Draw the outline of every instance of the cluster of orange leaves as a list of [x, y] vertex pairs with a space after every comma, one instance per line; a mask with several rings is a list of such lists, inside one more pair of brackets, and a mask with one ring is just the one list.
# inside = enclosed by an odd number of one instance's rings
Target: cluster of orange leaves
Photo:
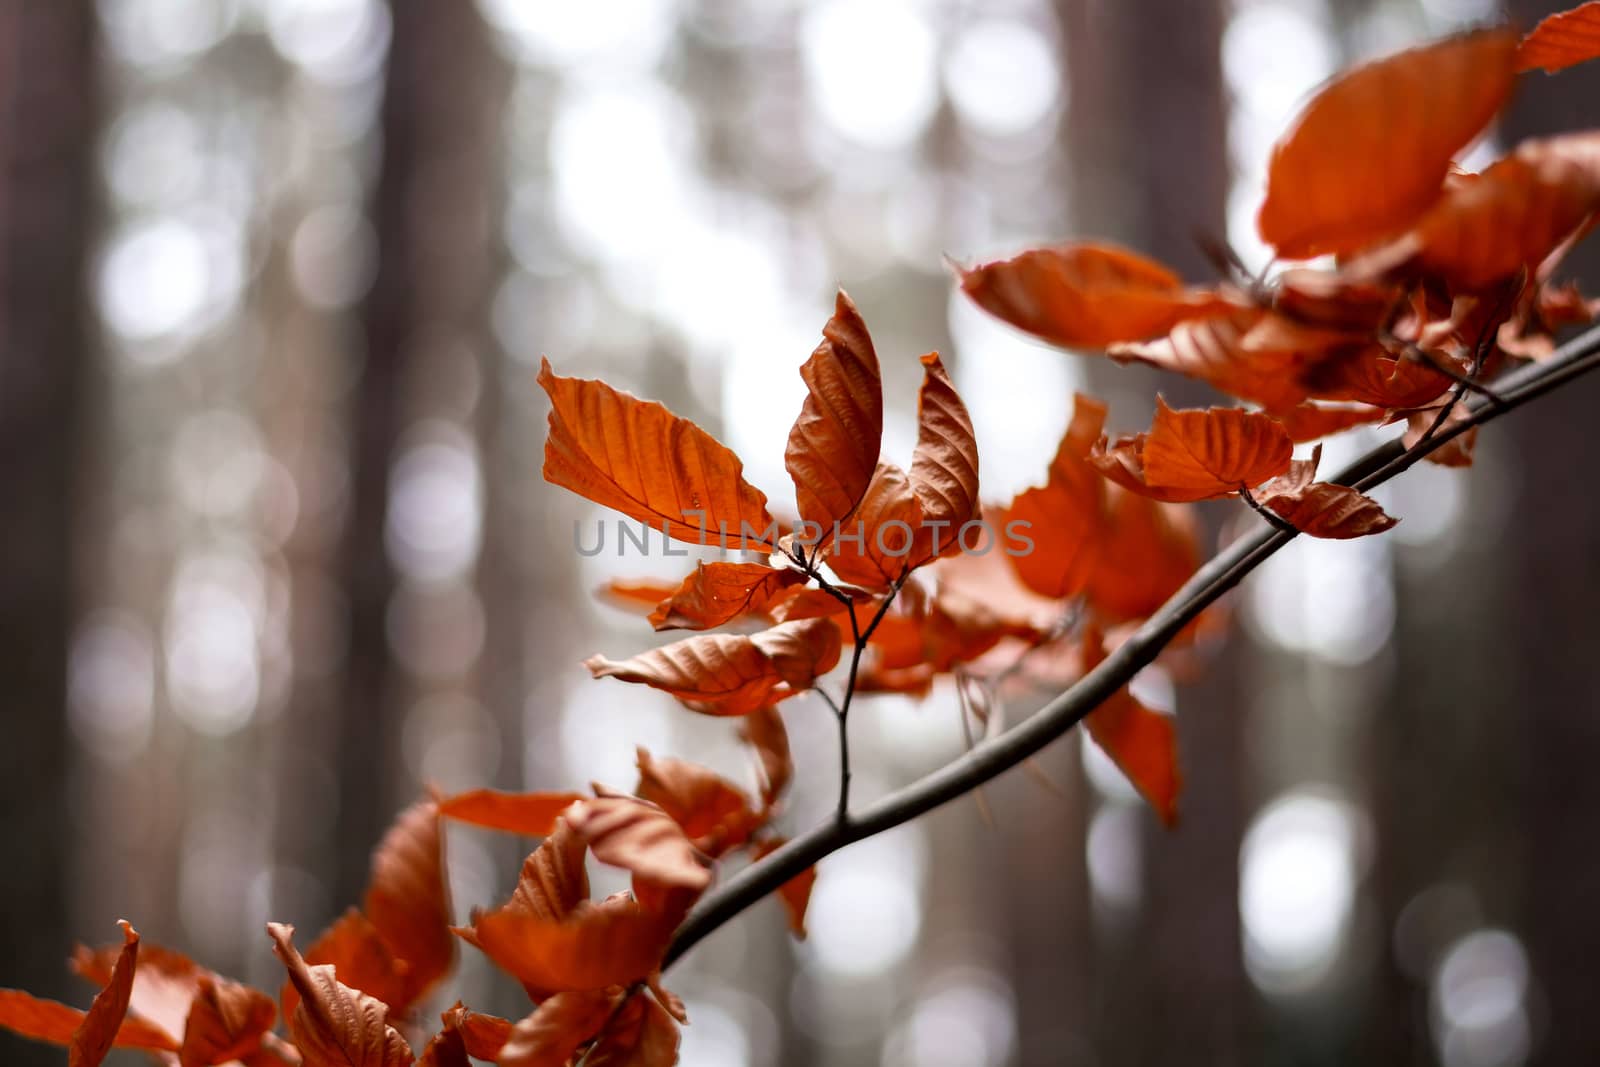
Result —
[[[619, 662], [594, 656], [591, 673], [657, 687], [700, 714], [740, 717], [761, 785], [754, 796], [706, 768], [639, 750], [636, 792], [506, 794], [487, 790], [422, 801], [402, 814], [374, 854], [367, 896], [300, 954], [286, 925], [267, 928], [288, 977], [277, 997], [219, 975], [172, 951], [144, 946], [126, 922], [122, 944], [74, 954], [73, 971], [101, 987], [88, 1011], [0, 989], [0, 1026], [67, 1047], [73, 1067], [95, 1067], [113, 1046], [136, 1049], [178, 1067], [322, 1065], [465, 1067], [469, 1055], [510, 1067], [675, 1064], [684, 1005], [659, 983], [673, 933], [710, 883], [715, 862], [740, 851], [755, 861], [783, 843], [770, 827], [793, 772], [779, 702], [812, 689], [852, 649], [848, 693], [927, 693], [934, 679], [1073, 638], [1049, 661], [1061, 683], [1091, 671], [1115, 641], [1174, 594], [1199, 566], [1192, 502], [1238, 494], [1303, 533], [1336, 539], [1380, 532], [1395, 521], [1354, 488], [1316, 480], [1317, 455], [1294, 461], [1293, 447], [1357, 425], [1407, 420], [1409, 447], [1457, 417], [1466, 386], [1489, 379], [1506, 360], [1548, 356], [1554, 330], [1593, 319], [1600, 307], [1551, 275], [1600, 210], [1600, 131], [1526, 142], [1477, 175], [1452, 163], [1505, 106], [1519, 71], [1560, 68], [1600, 55], [1600, 0], [1548, 19], [1522, 40], [1505, 28], [1468, 33], [1352, 70], [1320, 91], [1273, 152], [1258, 230], [1284, 261], [1334, 256], [1331, 267], [1292, 266], [1274, 278], [1188, 288], [1165, 266], [1103, 243], [1047, 247], [959, 272], [962, 289], [995, 316], [1050, 343], [1177, 371], [1256, 407], [1174, 411], [1161, 401], [1149, 432], [1109, 439], [1103, 405], [1081, 395], [1043, 483], [1001, 507], [981, 504], [972, 423], [937, 354], [924, 355], [917, 442], [909, 471], [880, 458], [883, 406], [878, 358], [860, 313], [844, 294], [801, 374], [809, 390], [785, 453], [801, 521], [798, 531], [775, 521], [735, 455], [691, 422], [599, 382], [539, 374], [552, 403], [544, 477], [681, 540], [705, 545], [709, 530], [763, 532], [745, 542], [762, 560], [702, 562], [680, 583], [612, 583], [613, 598], [647, 610], [656, 630], [735, 628], [691, 637]], [[452, 928], [442, 833], [443, 818], [540, 838], [507, 902]], [[1144, 708], [1124, 687], [1085, 720], [1091, 734], [1165, 819], [1175, 816], [1179, 779], [1171, 720]], [[459, 937], [522, 983], [535, 1007], [518, 1023], [453, 1006], [429, 1036], [415, 1013], [453, 964]], [[957, 532], [980, 518], [990, 531], [1025, 523], [1032, 552], [971, 554]], [[632, 891], [590, 901], [587, 856], [631, 872]], [[807, 871], [779, 891], [798, 937], [815, 873]], [[1472, 436], [1463, 433], [1429, 459], [1469, 464]]]

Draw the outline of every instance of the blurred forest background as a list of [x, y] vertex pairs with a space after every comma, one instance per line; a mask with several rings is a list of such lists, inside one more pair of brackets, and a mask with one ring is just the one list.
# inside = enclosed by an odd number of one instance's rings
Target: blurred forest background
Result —
[[[689, 560], [574, 551], [574, 522], [592, 539], [597, 510], [539, 479], [546, 402], [534, 383], [539, 357], [666, 402], [733, 446], [776, 502], [792, 499], [781, 456], [804, 390], [797, 373], [843, 284], [874, 329], [892, 403], [885, 449], [909, 456], [919, 353], [943, 350], [976, 420], [989, 498], [1040, 481], [1077, 387], [1108, 397], [1116, 429], [1143, 427], [1155, 394], [1201, 403], [1195, 387], [1031, 345], [954, 297], [942, 254], [969, 261], [1072, 235], [1108, 236], [1209, 279], [1195, 234], [1226, 236], [1253, 267], [1265, 261], [1251, 225], [1269, 147], [1305, 94], [1340, 66], [1507, 13], [1526, 26], [1559, 4], [1478, 0], [758, 0], [3, 0], [0, 18], [0, 666], [7, 737], [0, 749], [0, 984], [87, 1003], [62, 964], [73, 942], [114, 940], [117, 917], [223, 971], [275, 988], [264, 920], [292, 920], [309, 936], [360, 895], [370, 846], [421, 788], [632, 786], [635, 743], [745, 773], [730, 725], [685, 714], [659, 694], [589, 680], [580, 659], [644, 648], [648, 628], [590, 595], [609, 576], [681, 575]], [[788, 1064], [974, 1067], [1177, 1063], [1518, 1065], [1600, 1063], [1600, 711], [1593, 656], [1600, 645], [1600, 515], [1590, 381], [1491, 427], [1470, 473], [1420, 468], [1384, 490], [1399, 529], [1369, 543], [1294, 542], [1235, 596], [1236, 636], [1196, 683], [1143, 676], [1146, 695], [1177, 709], [1188, 785], [1182, 826], [1167, 833], [1075, 735], [1040, 761], [1057, 791], [1014, 773], [987, 790], [993, 828], [970, 800], [824, 861], [805, 944], [792, 944], [771, 901], [715, 934], [672, 975], [690, 1008], [682, 1061], [694, 1067]], [[853, 716], [860, 802], [932, 769], [963, 746], [954, 697], [940, 690], [923, 705], [879, 697]], [[1528, 77], [1510, 117], [1473, 161], [1527, 134], [1600, 124], [1600, 72]], [[805, 827], [829, 810], [836, 773], [831, 717], [802, 700], [786, 708], [801, 775], [788, 818]], [[494, 901], [511, 890], [521, 843], [453, 830], [450, 845], [457, 908]], [[522, 995], [469, 950], [442, 1001], [520, 1015]], [[64, 1054], [0, 1036], [0, 1062], [58, 1064]], [[1600, 289], [1595, 241], [1574, 263]], [[1331, 460], [1372, 442], [1357, 432]]]

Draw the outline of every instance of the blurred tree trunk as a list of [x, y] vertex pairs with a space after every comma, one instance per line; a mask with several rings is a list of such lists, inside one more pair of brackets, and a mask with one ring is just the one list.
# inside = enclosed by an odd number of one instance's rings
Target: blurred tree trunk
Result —
[[475, 353], [455, 332], [480, 315], [488, 263], [485, 203], [493, 137], [484, 119], [492, 114], [485, 75], [496, 70], [481, 17], [470, 3], [421, 4], [392, 0], [392, 29], [381, 117], [382, 155], [372, 208], [379, 249], [378, 269], [362, 313], [364, 360], [350, 410], [351, 501], [343, 563], [350, 606], [350, 635], [340, 748], [339, 869], [334, 899], [342, 904], [357, 900], [366, 879], [367, 852], [383, 832], [400, 798], [393, 796], [401, 720], [407, 708], [410, 684], [394, 662], [387, 639], [386, 617], [398, 580], [385, 543], [391, 468], [406, 430], [427, 414], [468, 415], [478, 392]]
[[[1163, 261], [1191, 280], [1216, 275], [1196, 237], [1223, 238], [1228, 182], [1224, 93], [1220, 57], [1224, 10], [1215, 0], [1157, 0], [1136, 4], [1102, 0], [1057, 0], [1066, 36], [1070, 98], [1064, 129], [1076, 236], [1109, 238]], [[1169, 1063], [1195, 1058], [1221, 1062], [1239, 1057], [1249, 995], [1241, 969], [1236, 868], [1248, 785], [1244, 765], [1236, 656], [1212, 664], [1208, 678], [1180, 693], [1180, 745], [1186, 783], [1181, 827], [1169, 834], [1152, 818], [1143, 843], [1145, 883], [1142, 911], [1133, 928], [1102, 937], [1091, 984], [1097, 991], [1096, 1046], [1118, 1062]], [[1105, 385], [1162, 393], [1175, 402], [1201, 402], [1205, 393], [1172, 378], [1140, 377], [1120, 369], [1098, 378]]]
[[[68, 645], [74, 606], [74, 528], [90, 355], [84, 264], [93, 207], [93, 146], [96, 106], [91, 4], [10, 1], [0, 6], [0, 146], [0, 246], [0, 499], [4, 499], [5, 537], [0, 559], [0, 674], [8, 707], [7, 743], [0, 747], [0, 819], [11, 854], [26, 858], [25, 875], [0, 878], [0, 984], [23, 985], [52, 996], [66, 993], [65, 957], [72, 938], [66, 922], [72, 837], [68, 806], [69, 741], [65, 717]], [[0, 1059], [9, 1064], [57, 1064], [61, 1051], [14, 1041], [0, 1038]]]
[[[1537, 413], [1525, 413], [1485, 433], [1484, 447], [1504, 449], [1510, 468], [1501, 608], [1490, 625], [1512, 651], [1505, 691], [1516, 696], [1494, 712], [1510, 718], [1521, 730], [1520, 812], [1525, 887], [1520, 929], [1525, 936], [1535, 980], [1543, 990], [1548, 1025], [1536, 1063], [1600, 1063], [1600, 1023], [1593, 1011], [1600, 998], [1600, 919], [1600, 850], [1595, 849], [1596, 823], [1600, 818], [1600, 778], [1594, 767], [1600, 748], [1600, 681], [1592, 651], [1600, 647], [1600, 615], [1594, 596], [1600, 588], [1600, 497], [1591, 490], [1600, 448], [1591, 424], [1600, 398], [1600, 381], [1588, 377], [1540, 401]], [[1524, 76], [1505, 124], [1505, 141], [1600, 126], [1600, 65], [1590, 63], [1549, 77], [1537, 72]], [[1600, 238], [1592, 235], [1565, 264], [1557, 279], [1578, 279], [1589, 294], [1600, 292]], [[1553, 0], [1513, 0], [1508, 6], [1512, 19], [1525, 27], [1572, 4]]]

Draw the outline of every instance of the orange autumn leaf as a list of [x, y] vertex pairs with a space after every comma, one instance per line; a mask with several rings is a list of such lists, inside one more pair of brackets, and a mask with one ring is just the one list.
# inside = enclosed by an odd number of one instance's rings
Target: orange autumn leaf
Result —
[[[783, 884], [777, 892], [786, 913], [791, 932], [796, 939], [804, 940], [806, 936], [805, 917], [811, 895], [817, 876], [814, 864]], [[753, 860], [758, 862], [788, 842], [786, 838], [772, 837], [763, 842], [753, 853]]]
[[788, 439], [785, 464], [795, 485], [798, 510], [808, 528], [800, 539], [803, 545], [821, 547], [832, 537], [835, 524], [847, 519], [856, 509], [872, 480], [879, 457], [882, 432], [883, 406], [880, 367], [866, 326], [851, 299], [841, 290], [837, 295], [835, 313], [824, 328], [824, 339], [799, 371], [809, 391]]
[[[332, 966], [341, 982], [400, 1011], [406, 1006], [407, 989], [410, 985], [406, 967], [399, 961], [369, 918], [358, 909], [350, 908], [321, 934], [304, 954], [308, 964]], [[279, 999], [283, 1018], [291, 1018], [300, 996], [294, 984], [286, 979], [280, 991]]]
[[1379, 328], [1389, 317], [1402, 294], [1396, 287], [1380, 282], [1354, 278], [1335, 272], [1299, 267], [1284, 271], [1276, 280], [1271, 303], [1273, 311], [1286, 318], [1309, 326], [1368, 333]]
[[544, 1000], [533, 1013], [516, 1023], [495, 1061], [500, 1067], [567, 1067], [580, 1047], [594, 1038], [612, 1016], [618, 998], [609, 989], [559, 993]]
[[1333, 539], [1347, 539], [1379, 533], [1392, 528], [1398, 521], [1385, 513], [1377, 502], [1350, 487], [1323, 482], [1316, 482], [1290, 493], [1269, 494], [1262, 497], [1261, 503], [1302, 532], [1315, 537]]
[[1292, 406], [1305, 398], [1305, 391], [1295, 380], [1302, 366], [1310, 360], [1311, 354], [1296, 346], [1247, 344], [1255, 327], [1264, 320], [1266, 313], [1256, 308], [1242, 308], [1227, 314], [1179, 323], [1164, 337], [1144, 342], [1112, 345], [1107, 354], [1117, 362], [1138, 362], [1206, 383], [1223, 392], [1274, 409]]
[[1523, 38], [1517, 47], [1516, 59], [1518, 72], [1542, 68], [1547, 73], [1553, 73], [1600, 56], [1600, 0], [1591, 0], [1571, 9], [1548, 16]]
[[[1169, 826], [1176, 823], [1181, 783], [1173, 717], [1153, 711], [1142, 704], [1124, 686], [1088, 715], [1084, 724], [1092, 739], [1114, 762], [1140, 794]], [[1102, 638], [1098, 628], [1091, 627], [1084, 637], [1083, 656], [1085, 674], [1106, 658]]]
[[658, 969], [676, 923], [644, 908], [638, 901], [620, 895], [599, 903], [582, 901], [561, 919], [544, 918], [510, 905], [477, 916], [471, 928], [459, 931], [502, 969], [520, 981], [540, 998], [559, 992], [600, 990], [641, 980]]
[[124, 944], [107, 984], [96, 996], [81, 1022], [71, 1035], [68, 1043], [69, 1067], [98, 1067], [113, 1046], [127, 1016], [137, 965], [140, 938], [137, 932], [128, 922], [118, 920], [124, 936]]
[[466, 1052], [474, 1058], [493, 1061], [498, 1058], [500, 1052], [509, 1039], [512, 1028], [511, 1021], [496, 1016], [467, 1010], [459, 1001], [441, 1016], [447, 1030], [459, 1034]]
[[582, 794], [549, 792], [527, 793], [511, 793], [485, 788], [466, 792], [449, 797], [440, 802], [440, 815], [481, 827], [535, 837], [545, 837], [554, 832], [557, 818], [572, 804], [585, 798]]
[[450, 932], [452, 915], [437, 802], [429, 798], [412, 806], [398, 816], [374, 852], [363, 907], [365, 913], [397, 961], [403, 965], [404, 979], [400, 1001], [388, 1003], [390, 1008], [399, 1012], [420, 999], [453, 967], [456, 943]]
[[700, 630], [716, 627], [738, 617], [763, 611], [774, 598], [787, 589], [804, 583], [807, 577], [799, 571], [773, 568], [762, 563], [699, 562], [694, 571], [655, 608], [649, 618], [655, 630], [683, 629]]
[[1161, 264], [1114, 245], [1103, 243], [1075, 243], [1026, 251], [1012, 258], [959, 271], [961, 287], [980, 307], [1013, 326], [1054, 345], [1070, 348], [1102, 348], [1118, 342], [1138, 341], [1165, 333], [1179, 322], [1225, 306], [1213, 295], [1186, 290], [1177, 275]]
[[659, 403], [644, 401], [597, 381], [558, 377], [545, 359], [538, 380], [552, 400], [543, 474], [546, 480], [665, 532], [669, 537], [697, 544], [717, 544], [720, 531], [726, 531], [730, 541], [744, 536], [750, 549], [775, 549], [767, 537], [775, 527], [762, 492], [745, 482], [739, 458], [691, 421], [674, 415]]
[[1272, 413], [1272, 417], [1281, 424], [1292, 442], [1297, 444], [1314, 441], [1356, 426], [1374, 423], [1384, 418], [1384, 409], [1368, 405], [1354, 406], [1328, 405], [1307, 401], [1286, 410]]
[[417, 1061], [417, 1067], [473, 1067], [463, 1037], [457, 1030], [446, 1028], [433, 1036], [425, 1047], [421, 1056]]
[[588, 843], [562, 819], [548, 838], [525, 859], [516, 888], [505, 908], [546, 919], [561, 919], [569, 914], [590, 895], [585, 862]]
[[1108, 493], [1107, 528], [1099, 563], [1091, 575], [1085, 591], [1091, 607], [1103, 622], [1114, 623], [1147, 617], [1169, 599], [1193, 575], [1200, 565], [1199, 541], [1192, 515], [1181, 505], [1162, 503], [1117, 487]]
[[676, 592], [681, 583], [646, 579], [629, 580], [613, 579], [600, 586], [595, 592], [600, 599], [621, 610], [632, 612], [650, 612]]
[[[1426, 436], [1446, 404], [1450, 404], [1450, 410], [1435, 433], [1441, 433], [1452, 428], [1470, 415], [1470, 409], [1463, 403], [1455, 402], [1449, 397], [1434, 404], [1411, 413], [1408, 417], [1408, 427], [1402, 436], [1402, 443], [1408, 449], [1416, 447]], [[1428, 454], [1426, 460], [1438, 465], [1459, 468], [1472, 466], [1478, 428], [1473, 426]]]
[[303, 1057], [304, 1067], [408, 1067], [413, 1061], [413, 1053], [402, 1035], [388, 1024], [388, 1008], [383, 1002], [338, 982], [332, 965], [309, 966], [292, 944], [293, 927], [270, 922], [267, 928], [277, 954], [300, 998], [289, 1021], [290, 1031]]
[[1015, 522], [1032, 542], [1031, 549], [1007, 556], [1018, 576], [1031, 591], [1050, 598], [1071, 597], [1082, 590], [1097, 562], [1103, 533], [1104, 482], [1088, 458], [1101, 435], [1107, 408], [1102, 404], [1082, 394], [1076, 395], [1070, 424], [1049, 467], [1045, 486], [1024, 491], [1015, 498], [1004, 515], [1007, 530]]
[[653, 997], [641, 992], [633, 995], [613, 1017], [598, 1037], [593, 1048], [585, 1057], [585, 1067], [670, 1067], [678, 1061], [679, 1029], [671, 1014]]
[[1158, 396], [1156, 414], [1149, 433], [1122, 439], [1109, 448], [1100, 445], [1089, 459], [1105, 474], [1123, 487], [1158, 500], [1173, 502], [1194, 501], [1228, 495], [1257, 485], [1286, 470], [1292, 457], [1293, 445], [1283, 427], [1268, 415], [1227, 408], [1174, 411]]
[[[84, 1023], [85, 1011], [55, 1001], [38, 998], [20, 990], [0, 989], [0, 1027], [32, 1039], [62, 1046], [70, 1045], [74, 1032]], [[162, 1052], [176, 1052], [180, 1043], [164, 1030], [140, 1019], [127, 1017], [117, 1031], [112, 1047]]]
[[884, 461], [879, 463], [866, 495], [844, 534], [829, 547], [826, 562], [838, 577], [857, 586], [874, 591], [886, 590], [905, 573], [926, 561], [926, 551], [917, 543], [924, 515], [907, 474], [893, 463]]
[[1514, 76], [1516, 35], [1505, 29], [1492, 29], [1461, 35], [1360, 66], [1334, 79], [1309, 102], [1285, 137], [1276, 144], [1269, 163], [1266, 194], [1257, 218], [1259, 234], [1285, 258], [1350, 253], [1405, 229], [1437, 200], [1452, 158], [1484, 129], [1508, 99]]
[[139, 935], [129, 923], [118, 921], [125, 939], [105, 972], [103, 988], [96, 995], [88, 1012], [17, 990], [0, 988], [0, 1026], [29, 1038], [67, 1047], [71, 1067], [97, 1067], [112, 1047], [140, 1049], [158, 1052], [176, 1052], [180, 1044], [174, 1035], [161, 1027], [128, 1014], [138, 961]]
[[741, 721], [741, 737], [755, 749], [759, 771], [761, 796], [765, 808], [771, 809], [792, 780], [794, 770], [788, 734], [782, 717], [776, 705], [755, 710]]
[[681, 828], [696, 848], [714, 858], [742, 845], [765, 821], [764, 815], [753, 808], [749, 798], [742, 790], [706, 767], [669, 757], [654, 757], [642, 745], [636, 750], [640, 779], [634, 794], [666, 812]]
[[1442, 277], [1464, 290], [1480, 290], [1536, 267], [1572, 237], [1600, 208], [1600, 130], [1522, 142], [1512, 154], [1495, 162], [1474, 180], [1454, 187], [1420, 219], [1410, 233], [1350, 264], [1353, 273], [1378, 274], [1416, 269]]
[[683, 889], [698, 893], [710, 883], [708, 864], [672, 816], [657, 805], [626, 796], [602, 796], [580, 802], [564, 817], [574, 833], [586, 841], [596, 860], [628, 870], [640, 881], [670, 889]]
[[1419, 360], [1398, 358], [1362, 351], [1322, 366], [1309, 384], [1317, 397], [1328, 400], [1359, 403], [1379, 408], [1402, 409], [1421, 406], [1448, 390], [1452, 384], [1450, 378]]
[[614, 677], [624, 681], [645, 684], [672, 694], [692, 709], [714, 715], [741, 716], [808, 685], [838, 662], [840, 648], [838, 629], [827, 619], [809, 619], [780, 624], [755, 635], [714, 634], [693, 637], [641, 654], [623, 662], [597, 655], [584, 662], [595, 677]]
[[970, 416], [936, 353], [929, 353], [920, 358], [925, 370], [918, 402], [918, 438], [909, 475], [911, 487], [920, 508], [924, 524], [933, 524], [925, 530], [930, 555], [944, 555], [956, 549], [959, 527], [979, 516], [979, 464], [976, 440]]
[[262, 1035], [271, 1029], [276, 1017], [276, 1004], [267, 994], [242, 984], [202, 974], [197, 980], [197, 990], [189, 1011], [179, 1054], [179, 1067], [209, 1067], [238, 1059], [260, 1046]]
[[841, 614], [848, 609], [833, 595], [822, 589], [803, 586], [793, 586], [781, 593], [766, 605], [763, 612], [773, 623], [779, 623], [826, 617]]
[[[173, 1037], [175, 1043], [184, 1033], [186, 1022], [203, 977], [222, 982], [228, 981], [202, 967], [183, 954], [141, 939], [128, 1010], [130, 1016], [151, 1024]], [[99, 986], [108, 985], [125, 945], [106, 945], [93, 949], [78, 944], [69, 960], [69, 966], [75, 974]]]

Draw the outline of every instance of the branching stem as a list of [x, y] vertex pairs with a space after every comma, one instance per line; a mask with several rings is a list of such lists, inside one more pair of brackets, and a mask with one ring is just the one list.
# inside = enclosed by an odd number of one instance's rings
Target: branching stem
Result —
[[[821, 859], [849, 845], [902, 824], [968, 792], [1017, 765], [1062, 736], [1151, 662], [1187, 623], [1292, 539], [1288, 532], [1274, 528], [1235, 541], [1199, 569], [1186, 584], [1098, 666], [1019, 725], [980, 744], [939, 769], [842, 820], [830, 820], [793, 839], [761, 861], [742, 870], [707, 895], [679, 929], [663, 960], [667, 967], [710, 933]], [[1497, 382], [1498, 403], [1467, 401], [1467, 415], [1407, 450], [1398, 440], [1387, 441], [1329, 480], [1365, 491], [1396, 476], [1453, 439], [1600, 367], [1600, 326], [1575, 337], [1544, 362], [1525, 366]]]

